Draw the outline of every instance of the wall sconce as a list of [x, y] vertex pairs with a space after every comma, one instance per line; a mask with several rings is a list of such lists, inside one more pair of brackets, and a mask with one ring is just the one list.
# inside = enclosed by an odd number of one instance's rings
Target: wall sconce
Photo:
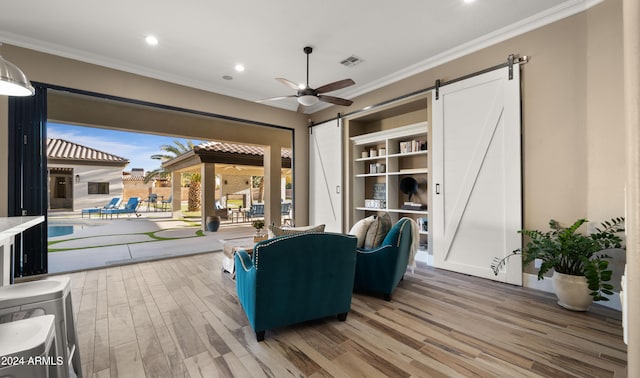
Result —
[[75, 175], [75, 182], [78, 183], [80, 182], [80, 175], [76, 174], [78, 175]]

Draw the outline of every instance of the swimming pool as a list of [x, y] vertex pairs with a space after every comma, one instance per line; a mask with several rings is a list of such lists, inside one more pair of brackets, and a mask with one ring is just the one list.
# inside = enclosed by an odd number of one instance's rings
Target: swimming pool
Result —
[[48, 238], [60, 236], [69, 235], [73, 234], [75, 231], [83, 229], [85, 227], [82, 225], [48, 225]]

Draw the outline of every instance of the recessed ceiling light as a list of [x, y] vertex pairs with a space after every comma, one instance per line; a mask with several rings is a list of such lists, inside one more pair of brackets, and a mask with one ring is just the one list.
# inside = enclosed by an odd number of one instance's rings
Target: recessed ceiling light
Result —
[[150, 45], [158, 45], [158, 39], [154, 36], [150, 35], [145, 38], [146, 43]]
[[242, 72], [246, 69], [245, 68], [242, 64], [236, 64], [235, 66], [235, 70], [238, 72]]
[[471, 3], [475, 2], [475, 0], [464, 0], [464, 3]]

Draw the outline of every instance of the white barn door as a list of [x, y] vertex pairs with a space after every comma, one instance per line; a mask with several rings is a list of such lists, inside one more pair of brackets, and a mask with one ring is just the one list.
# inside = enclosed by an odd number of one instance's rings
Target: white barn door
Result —
[[521, 246], [521, 236], [517, 232], [521, 227], [521, 150], [520, 127], [520, 88], [519, 65], [514, 65], [513, 78], [509, 80], [507, 67], [493, 71], [442, 87], [438, 99], [433, 98], [433, 171], [432, 188], [433, 204], [430, 219], [433, 235], [433, 265], [436, 267], [517, 285], [522, 285], [522, 273], [521, 260], [517, 258], [512, 259], [503, 273], [496, 277], [490, 268], [493, 258], [505, 256]]
[[336, 119], [312, 127], [309, 142], [309, 221], [310, 225], [325, 224], [325, 231], [332, 232], [342, 232], [342, 127], [340, 119]]

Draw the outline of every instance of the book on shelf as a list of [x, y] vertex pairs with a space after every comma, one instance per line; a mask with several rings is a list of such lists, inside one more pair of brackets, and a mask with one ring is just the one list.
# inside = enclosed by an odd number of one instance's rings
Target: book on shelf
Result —
[[386, 184], [384, 183], [374, 183], [373, 186], [373, 199], [378, 200], [385, 200], [386, 198]]
[[399, 142], [399, 153], [407, 153], [427, 150], [427, 142], [423, 140], [410, 140], [412, 141], [407, 141]]
[[420, 173], [424, 172], [426, 168], [408, 168], [404, 169], [400, 169], [399, 172], [401, 173], [405, 173], [409, 174], [414, 173]]
[[406, 210], [425, 210], [427, 207], [427, 205], [421, 203], [413, 202], [404, 202], [401, 208], [401, 209]]

